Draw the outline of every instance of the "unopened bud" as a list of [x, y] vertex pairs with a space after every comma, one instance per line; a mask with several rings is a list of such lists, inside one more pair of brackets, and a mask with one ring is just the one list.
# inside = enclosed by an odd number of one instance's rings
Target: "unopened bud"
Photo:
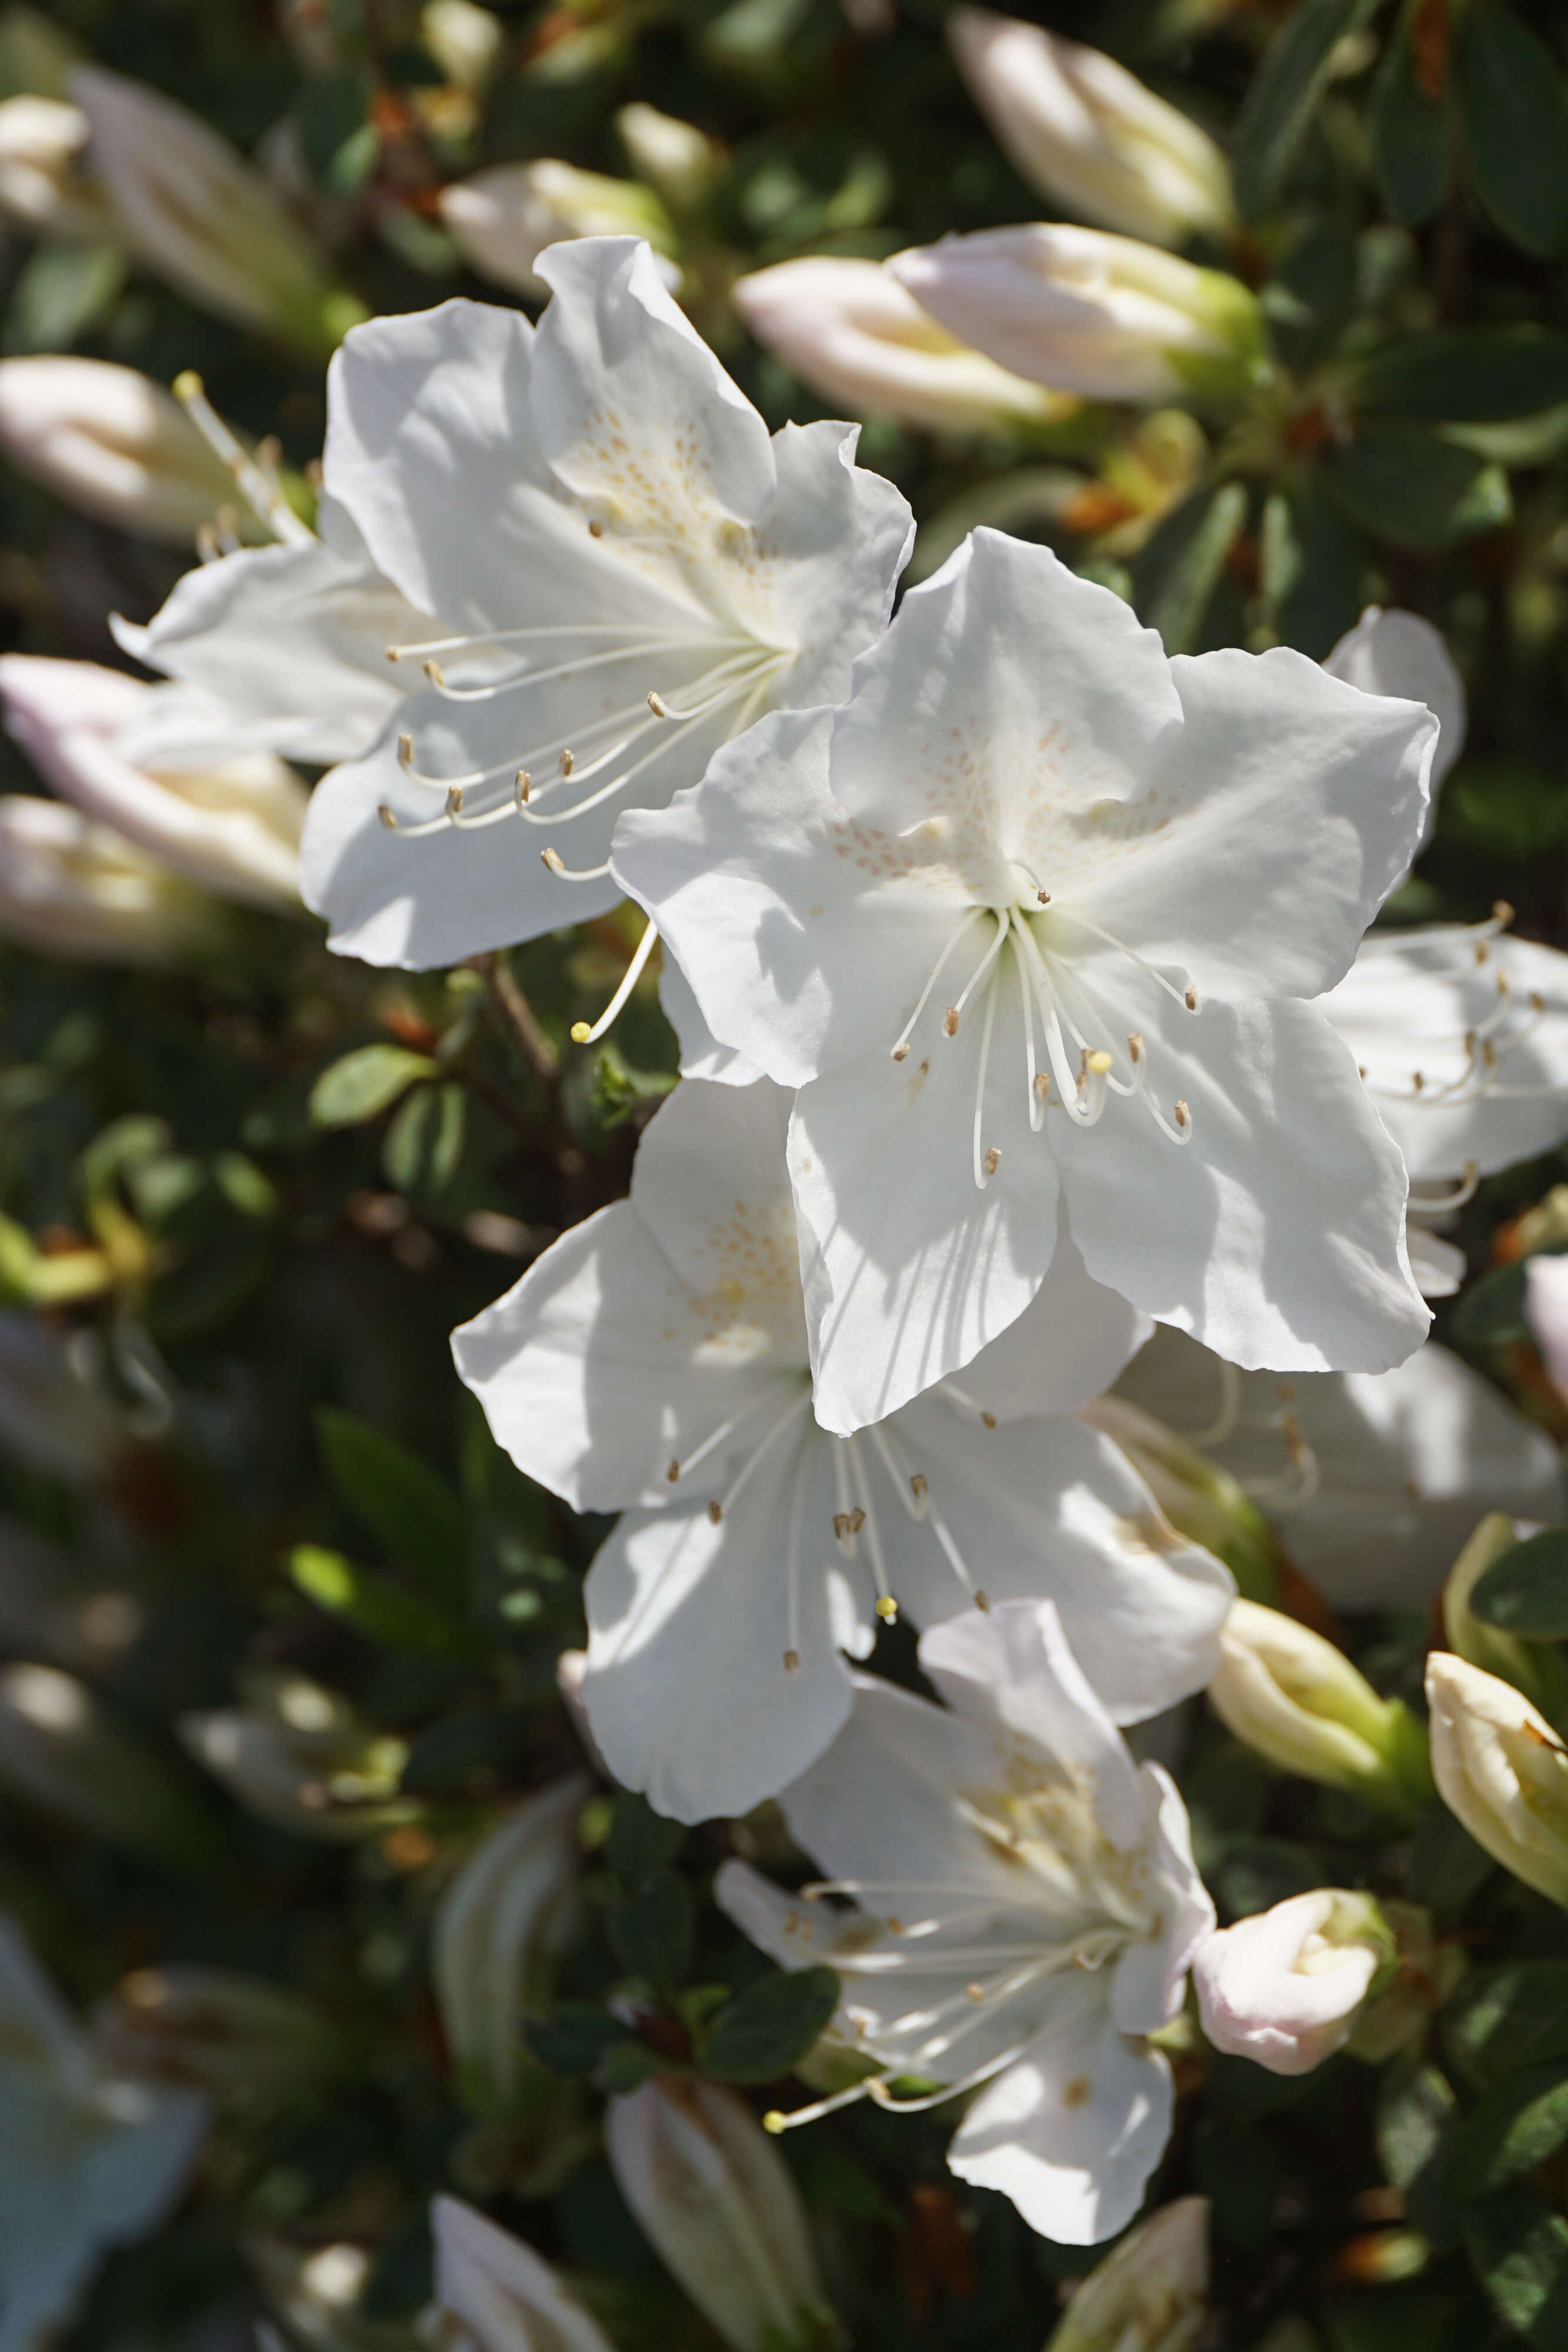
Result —
[[1400, 1701], [1384, 1699], [1334, 1644], [1279, 1612], [1240, 1600], [1234, 1605], [1220, 1635], [1220, 1664], [1207, 1689], [1211, 1703], [1233, 1734], [1281, 1769], [1408, 1812], [1430, 1793], [1430, 1778], [1422, 1730]]
[[23, 94], [0, 102], [0, 210], [31, 232], [58, 238], [105, 243], [113, 241], [115, 223], [113, 209], [84, 167], [83, 154], [89, 133], [82, 110], [62, 100]]
[[541, 297], [549, 290], [534, 264], [551, 244], [599, 235], [645, 237], [655, 250], [656, 264], [668, 285], [678, 285], [680, 272], [670, 258], [675, 234], [658, 197], [637, 182], [616, 179], [552, 159], [495, 166], [443, 190], [440, 200], [442, 219], [470, 268], [500, 287]]
[[1217, 2050], [1253, 2060], [1271, 2073], [1290, 2076], [1310, 2072], [1346, 2042], [1375, 1978], [1393, 1969], [1395, 1938], [1373, 1898], [1340, 1889], [1319, 1889], [1292, 1897], [1215, 1934], [1196, 1956], [1193, 1971], [1205, 2033]]
[[675, 211], [689, 210], [701, 204], [712, 190], [723, 170], [723, 151], [698, 127], [663, 113], [639, 100], [618, 110], [615, 124], [635, 171]]
[[1074, 2291], [1066, 2315], [1050, 2338], [1046, 2352], [1190, 2352], [1204, 2326], [1209, 2282], [1209, 2203], [1204, 2197], [1185, 2197], [1161, 2209], [1129, 2231]]
[[1557, 1720], [1568, 1712], [1568, 1668], [1552, 1643], [1524, 1641], [1486, 1623], [1470, 1609], [1471, 1597], [1483, 1576], [1535, 1529], [1522, 1527], [1502, 1513], [1492, 1513], [1481, 1521], [1460, 1552], [1442, 1591], [1443, 1630], [1449, 1649], [1460, 1658], [1521, 1689], [1537, 1708]]
[[0, 450], [21, 471], [80, 511], [123, 530], [187, 547], [233, 490], [229, 477], [170, 394], [132, 369], [96, 360], [40, 355], [0, 360]]
[[529, 2064], [520, 2034], [521, 2021], [537, 2011], [548, 1993], [553, 1964], [568, 1943], [576, 1922], [581, 1860], [575, 1827], [590, 1786], [585, 1775], [574, 1774], [523, 1801], [487, 1835], [463, 1864], [444, 1894], [432, 1927], [432, 1972], [445, 2031], [468, 2105], [483, 2115], [503, 2115], [515, 2097]]
[[1278, 1586], [1278, 1554], [1274, 1538], [1262, 1514], [1237, 1480], [1179, 1437], [1152, 1414], [1118, 1396], [1109, 1394], [1093, 1402], [1081, 1414], [1121, 1449], [1152, 1491], [1165, 1517], [1179, 1532], [1205, 1547], [1231, 1570], [1245, 1598], [1270, 1602]]
[[1195, 234], [1223, 235], [1235, 222], [1229, 167], [1215, 142], [1184, 114], [1160, 99], [1110, 57], [1030, 24], [966, 6], [947, 18], [948, 38], [963, 79], [1016, 169], [1034, 188], [1104, 228], [1173, 247]]
[[1426, 1691], [1430, 1713], [1433, 1770], [1442, 1800], [1477, 1842], [1516, 1877], [1568, 1908], [1568, 1752], [1545, 1717], [1511, 1685], [1447, 1653], [1434, 1652], [1427, 1660]]
[[474, 96], [481, 95], [494, 76], [506, 37], [503, 26], [496, 16], [472, 0], [426, 0], [420, 16], [421, 42], [451, 85]]
[[93, 2016], [93, 2043], [107, 2066], [125, 2074], [202, 2090], [225, 2106], [253, 2111], [283, 2108], [320, 2089], [337, 2072], [341, 2062], [339, 2037], [326, 2019], [298, 1995], [265, 1979], [222, 1969], [179, 1966], [135, 1970]]
[[340, 1843], [374, 1834], [416, 1820], [422, 1810], [416, 1801], [400, 1799], [397, 1792], [407, 1753], [406, 1744], [363, 1723], [346, 1700], [300, 1675], [258, 1675], [250, 1680], [243, 1706], [180, 1717], [177, 1727], [189, 1750], [244, 1806], [260, 1817], [307, 1837]]
[[467, 2205], [448, 2196], [437, 2196], [431, 2206], [436, 2262], [434, 2304], [421, 2324], [420, 2334], [435, 2352], [460, 2347], [460, 2352], [614, 2352], [607, 2337], [548, 2264], [528, 2246]]
[[1143, 403], [1165, 402], [1186, 391], [1220, 397], [1238, 394], [1255, 376], [1264, 346], [1260, 314], [1250, 290], [1226, 273], [1201, 268], [1146, 244], [1092, 229], [1039, 224], [946, 237], [935, 246], [903, 252], [886, 265], [902, 286], [951, 331], [1003, 366], [1037, 383], [1097, 398]]
[[961, 433], [1047, 422], [1069, 411], [1073, 404], [1010, 372], [951, 333], [879, 265], [869, 261], [823, 256], [786, 261], [739, 279], [731, 290], [736, 308], [754, 336], [823, 399], [845, 405], [854, 414], [885, 415], [920, 429]]
[[628, 2095], [612, 2100], [606, 2118], [606, 2150], [621, 2191], [652, 2244], [686, 2292], [735, 2352], [795, 2352], [821, 2343], [827, 2319], [805, 2213], [791, 2174], [750, 2108], [733, 2093], [712, 2084], [656, 2077]]
[[0, 800], [0, 937], [28, 948], [76, 961], [152, 965], [166, 963], [217, 940], [219, 913], [211, 900], [139, 851], [119, 834], [58, 802], [11, 793]]
[[212, 1829], [198, 1801], [154, 1751], [84, 1683], [53, 1666], [17, 1660], [0, 1669], [0, 1784], [87, 1835], [183, 1865], [211, 1859]]

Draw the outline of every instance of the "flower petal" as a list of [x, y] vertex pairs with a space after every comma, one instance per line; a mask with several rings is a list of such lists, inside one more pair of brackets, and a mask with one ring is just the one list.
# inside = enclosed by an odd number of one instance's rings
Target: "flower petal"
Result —
[[644, 1131], [633, 1170], [630, 1200], [671, 1263], [696, 1291], [719, 1293], [732, 1318], [748, 1319], [772, 1337], [781, 1361], [805, 1368], [799, 1334], [800, 1297], [795, 1225], [784, 1157], [791, 1097], [764, 1080], [745, 1089], [697, 1080], [684, 1082], [668, 1099]]
[[1161, 1901], [1161, 1931], [1157, 1937], [1130, 1944], [1117, 1961], [1110, 1987], [1112, 2018], [1119, 2030], [1127, 2033], [1151, 2032], [1169, 2022], [1182, 2008], [1188, 1969], [1215, 1929], [1215, 1911], [1193, 1859], [1190, 1822], [1184, 1804], [1168, 1773], [1158, 1764], [1144, 1762], [1139, 1769]]
[[1089, 1276], [1071, 1237], [1061, 1232], [1041, 1287], [1025, 1312], [963, 1369], [963, 1392], [1000, 1422], [1074, 1412], [1108, 1389], [1150, 1335], [1152, 1325], [1121, 1297]]

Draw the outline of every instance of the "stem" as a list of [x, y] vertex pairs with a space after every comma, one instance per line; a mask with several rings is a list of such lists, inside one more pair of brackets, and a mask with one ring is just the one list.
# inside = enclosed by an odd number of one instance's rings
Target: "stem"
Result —
[[547, 1087], [552, 1087], [559, 1075], [559, 1055], [542, 1029], [503, 953], [489, 951], [466, 959], [469, 967], [481, 972], [492, 1002], [515, 1045], [537, 1078]]

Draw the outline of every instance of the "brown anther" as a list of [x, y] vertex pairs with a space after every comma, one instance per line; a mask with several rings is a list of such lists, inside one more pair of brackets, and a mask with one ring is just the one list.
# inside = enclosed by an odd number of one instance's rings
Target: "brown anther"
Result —
[[389, 646], [384, 649], [386, 661], [395, 666], [401, 658], [401, 649], [395, 646]]
[[996, 1417], [988, 1411], [983, 1410], [980, 1416], [983, 1425], [989, 1430], [994, 1430], [997, 1425]]
[[398, 829], [398, 819], [389, 804], [383, 803], [378, 805], [377, 813], [381, 824], [389, 832], [395, 833]]
[[574, 754], [570, 749], [561, 751], [558, 763], [561, 775], [564, 778], [569, 778], [572, 774], [574, 762]]
[[514, 791], [519, 803], [525, 804], [530, 800], [531, 789], [531, 775], [526, 769], [521, 768], [517, 772], [514, 780]]
[[672, 1457], [668, 1464], [666, 1474], [668, 1482], [673, 1484], [678, 1482], [679, 1475], [679, 1466], [678, 1459]]
[[558, 852], [552, 847], [546, 846], [541, 853], [542, 862], [554, 874], [563, 874], [564, 870], [563, 863]]
[[982, 1165], [984, 1174], [988, 1177], [994, 1174], [1000, 1163], [1001, 1153], [999, 1148], [991, 1147], [984, 1153]]
[[1543, 995], [1539, 991], [1531, 991], [1529, 998], [1529, 1003], [1532, 1011], [1538, 1013], [1542, 1013], [1545, 1009]]
[[1198, 993], [1194, 985], [1188, 985], [1184, 993], [1184, 1001], [1188, 1011], [1195, 1013], [1198, 1009]]
[[1042, 1104], [1048, 1101], [1051, 1083], [1049, 1074], [1046, 1072], [1037, 1073], [1034, 1084], [1036, 1095]]
[[929, 1484], [924, 1474], [916, 1473], [911, 1475], [910, 1482], [912, 1493], [917, 1499], [924, 1498], [929, 1492]]
[[1038, 903], [1043, 906], [1051, 903], [1051, 894], [1046, 889], [1041, 887], [1037, 889], [1037, 897]]
[[851, 1531], [849, 1515], [845, 1513], [834, 1513], [832, 1520], [834, 1533], [837, 1539], [842, 1542], [847, 1538]]
[[984, 1988], [979, 1983], [971, 1982], [964, 1987], [965, 1997], [970, 2000], [976, 2003], [983, 2001], [984, 1995]]
[[991, 1604], [987, 1592], [983, 1589], [976, 1589], [974, 1595], [974, 1601], [976, 1609], [983, 1613], [990, 1613]]
[[798, 1671], [800, 1663], [798, 1653], [793, 1649], [786, 1649], [783, 1654], [783, 1662], [785, 1672], [792, 1673]]
[[604, 526], [602, 522], [596, 520], [590, 520], [588, 526], [589, 536], [596, 540], [602, 537], [604, 532]]
[[411, 733], [402, 731], [397, 738], [397, 756], [400, 763], [405, 766], [413, 760], [413, 742]]
[[891, 1057], [897, 1062], [901, 1062], [907, 1057], [910, 1048], [907, 1043], [901, 1043], [891, 1048]]
[[660, 719], [666, 719], [668, 715], [668, 707], [658, 692], [650, 691], [647, 698], [647, 705], [652, 714]]
[[886, 1917], [885, 1926], [889, 1932], [896, 1936], [900, 1936], [905, 1932], [903, 1923], [899, 1917], [889, 1915]]
[[950, 1006], [945, 1013], [943, 1023], [943, 1028], [946, 1034], [951, 1037], [956, 1034], [960, 1024], [960, 1015], [956, 1006]]
[[1500, 898], [1493, 903], [1492, 913], [1493, 919], [1505, 928], [1514, 920], [1515, 908], [1504, 899]]
[[438, 688], [443, 687], [446, 683], [444, 674], [439, 665], [433, 659], [427, 659], [423, 666], [425, 676], [431, 684]]
[[866, 1514], [863, 1508], [858, 1506], [847, 1516], [848, 1531], [852, 1534], [858, 1534], [866, 1522]]
[[1144, 1050], [1144, 1040], [1140, 1033], [1131, 1033], [1127, 1038], [1127, 1046], [1130, 1061], [1135, 1066], [1139, 1064], [1142, 1058]]
[[464, 803], [464, 793], [461, 786], [453, 786], [447, 792], [445, 806], [445, 813], [450, 818], [461, 813]]
[[1185, 1131], [1191, 1124], [1191, 1116], [1188, 1105], [1184, 1099], [1179, 1099], [1174, 1103], [1173, 1111], [1174, 1119], [1178, 1129]]
[[712, 1524], [717, 1525], [721, 1523], [722, 1517], [722, 1507], [717, 1499], [710, 1500], [707, 1508], [708, 1517]]

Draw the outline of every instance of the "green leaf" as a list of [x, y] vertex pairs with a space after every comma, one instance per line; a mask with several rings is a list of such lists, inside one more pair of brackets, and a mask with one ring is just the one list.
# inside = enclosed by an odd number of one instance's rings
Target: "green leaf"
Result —
[[1419, 226], [1436, 214], [1447, 194], [1453, 175], [1455, 142], [1453, 110], [1446, 97], [1428, 97], [1419, 85], [1407, 20], [1394, 30], [1374, 79], [1368, 114], [1374, 168], [1386, 209], [1394, 219], [1407, 227]]
[[1355, 622], [1363, 607], [1363, 577], [1368, 561], [1364, 542], [1330, 499], [1315, 487], [1301, 493], [1271, 492], [1265, 504], [1259, 538], [1260, 585], [1275, 633], [1281, 642], [1320, 660]]
[[1331, 453], [1324, 470], [1329, 488], [1353, 520], [1379, 537], [1413, 548], [1441, 548], [1509, 522], [1512, 511], [1506, 475], [1474, 454], [1409, 426], [1391, 424], [1368, 425], [1349, 446]]
[[128, 273], [125, 255], [116, 247], [47, 243], [35, 249], [23, 267], [9, 299], [5, 320], [4, 348], [7, 355], [66, 352], [100, 321], [119, 296]]
[[1518, 860], [1531, 860], [1560, 844], [1568, 833], [1568, 803], [1558, 782], [1528, 761], [1505, 753], [1467, 760], [1444, 793], [1441, 820], [1446, 839], [1456, 839], [1468, 847]]
[[1489, 1270], [1473, 1284], [1456, 1306], [1449, 1327], [1454, 1336], [1468, 1344], [1506, 1344], [1529, 1336], [1524, 1312], [1525, 1270], [1521, 1261]]
[[1371, 18], [1376, 0], [1308, 0], [1293, 13], [1268, 49], [1248, 91], [1237, 126], [1234, 159], [1237, 201], [1246, 218], [1256, 219], [1268, 208], [1311, 121], [1329, 79], [1331, 55], [1339, 41]]
[[1363, 413], [1389, 415], [1434, 422], [1491, 423], [1534, 415], [1568, 401], [1568, 334], [1534, 326], [1471, 331], [1447, 331], [1406, 337], [1375, 353], [1362, 365], [1352, 387], [1352, 401]]
[[1482, 1622], [1526, 1640], [1555, 1641], [1568, 1638], [1568, 1526], [1546, 1528], [1507, 1551], [1479, 1580], [1469, 1596], [1469, 1609]]
[[1480, 2204], [1466, 2222], [1466, 2244], [1475, 2269], [1499, 2316], [1542, 2352], [1561, 2352], [1568, 2338], [1568, 2222], [1531, 2192], [1521, 2188]]
[[438, 1195], [453, 1182], [461, 1164], [466, 1129], [467, 1098], [461, 1086], [450, 1082], [438, 1086], [421, 1085], [405, 1097], [389, 1124], [382, 1146], [382, 1166], [389, 1183], [398, 1192], [416, 1198]]
[[422, 1595], [407, 1591], [370, 1571], [356, 1567], [342, 1555], [321, 1547], [299, 1546], [289, 1555], [288, 1569], [296, 1586], [320, 1607], [344, 1621], [371, 1640], [398, 1648], [447, 1655], [473, 1647], [469, 1629]]
[[316, 1417], [318, 1441], [327, 1470], [343, 1503], [384, 1544], [390, 1555], [416, 1574], [430, 1593], [455, 1605], [467, 1601], [469, 1535], [464, 1510], [438, 1474], [402, 1444], [355, 1417], [333, 1408], [322, 1408]]
[[1536, 1959], [1517, 1961], [1479, 1971], [1460, 1987], [1443, 2017], [1443, 2040], [1449, 2060], [1472, 2086], [1484, 2089], [1506, 2076], [1554, 2059], [1568, 2059], [1568, 1960]]
[[1311, 219], [1295, 231], [1258, 297], [1280, 356], [1292, 370], [1307, 370], [1335, 346], [1355, 299], [1357, 273], [1355, 242], [1342, 224], [1332, 219]]
[[522, 2030], [523, 2039], [531, 2054], [552, 2072], [576, 2080], [593, 2077], [609, 2053], [619, 2045], [634, 2039], [627, 2028], [598, 2003], [587, 2000], [562, 2001], [550, 2020], [526, 2022]]
[[1455, 2198], [1468, 2200], [1489, 2194], [1546, 2160], [1568, 2137], [1568, 2064], [1560, 2059], [1512, 2075], [1491, 2086], [1456, 2134], [1447, 2167], [1447, 2185]]
[[415, 1081], [434, 1076], [439, 1066], [427, 1056], [394, 1045], [375, 1044], [353, 1050], [329, 1067], [316, 1081], [309, 1097], [311, 1119], [318, 1127], [341, 1127], [364, 1123], [390, 1107]]
[[1537, 257], [1554, 253], [1568, 233], [1568, 97], [1553, 54], [1505, 0], [1472, 0], [1459, 17], [1455, 61], [1457, 95], [1473, 179], [1481, 202], [1498, 226], [1516, 244]]
[[623, 1899], [608, 1915], [606, 1926], [612, 1946], [628, 1974], [644, 1979], [664, 1993], [674, 1993], [689, 1969], [694, 1930], [691, 1899], [684, 1881], [667, 1869], [654, 1877], [637, 1893]]
[[[1247, 486], [1238, 482], [1224, 486], [1209, 499], [1201, 497], [1172, 521], [1176, 528], [1168, 533], [1155, 558], [1157, 584], [1142, 601], [1144, 618], [1159, 632], [1169, 655], [1191, 652], [1200, 640], [1203, 625], [1230, 551], [1246, 520], [1248, 499]], [[1167, 560], [1161, 565], [1158, 558], [1169, 550]]]
[[716, 2079], [741, 2084], [763, 2084], [788, 2073], [811, 2049], [829, 2023], [838, 2001], [838, 1978], [831, 1968], [818, 1967], [793, 1973], [778, 1973], [740, 1992], [716, 2013], [701, 2055], [704, 2070]]
[[637, 1892], [658, 1877], [673, 1862], [685, 1841], [687, 1831], [682, 1823], [658, 1813], [640, 1794], [624, 1790], [617, 1793], [605, 1851], [605, 1861], [618, 1885], [627, 1894]]
[[1397, 2062], [1385, 2069], [1379, 2084], [1375, 2118], [1376, 2147], [1388, 2181], [1405, 2194], [1410, 2221], [1432, 2241], [1451, 2242], [1457, 2231], [1445, 2192], [1443, 2159], [1451, 2137], [1458, 2105], [1453, 2089], [1438, 2068], [1418, 2059]]

